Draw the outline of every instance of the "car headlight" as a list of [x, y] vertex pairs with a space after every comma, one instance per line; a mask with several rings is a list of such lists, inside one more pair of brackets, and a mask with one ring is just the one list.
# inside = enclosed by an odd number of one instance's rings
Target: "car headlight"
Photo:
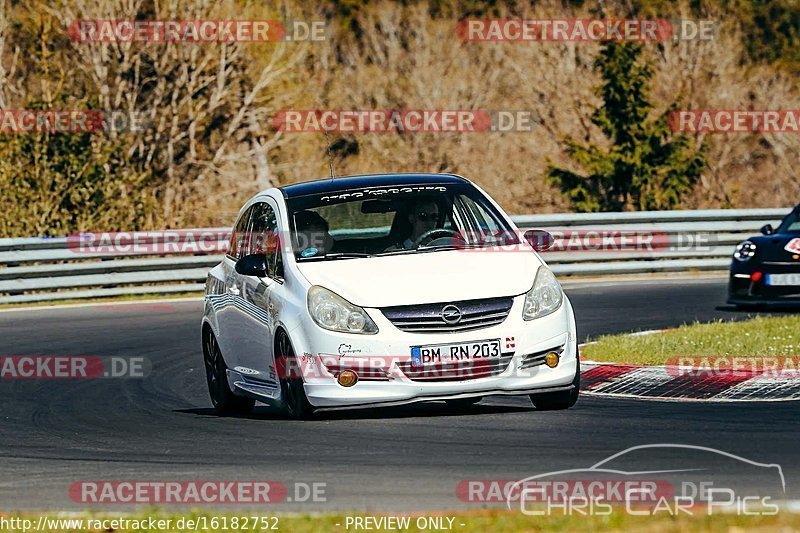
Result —
[[316, 324], [325, 329], [345, 333], [368, 334], [374, 334], [378, 332], [377, 326], [363, 309], [350, 303], [340, 296], [331, 291], [320, 286], [312, 286], [308, 291], [307, 304], [310, 315]]
[[555, 276], [548, 268], [542, 266], [538, 269], [533, 286], [526, 295], [523, 310], [523, 320], [531, 320], [548, 315], [556, 311], [561, 305], [563, 301], [563, 291]]
[[733, 256], [736, 260], [744, 262], [749, 260], [755, 255], [756, 249], [756, 244], [751, 241], [744, 241], [736, 246], [736, 249]]

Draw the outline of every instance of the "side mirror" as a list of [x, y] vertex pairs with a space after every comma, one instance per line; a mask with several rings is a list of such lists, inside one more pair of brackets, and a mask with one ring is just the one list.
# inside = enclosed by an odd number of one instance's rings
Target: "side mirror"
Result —
[[525, 240], [538, 252], [545, 251], [551, 248], [554, 243], [554, 239], [553, 235], [546, 231], [542, 230], [529, 230], [524, 233]]
[[267, 268], [266, 263], [266, 255], [262, 254], [251, 254], [243, 257], [236, 262], [235, 267], [236, 272], [241, 275], [250, 276], [265, 277]]
[[760, 228], [760, 232], [765, 235], [770, 235], [774, 233], [774, 229], [771, 224], [766, 224]]

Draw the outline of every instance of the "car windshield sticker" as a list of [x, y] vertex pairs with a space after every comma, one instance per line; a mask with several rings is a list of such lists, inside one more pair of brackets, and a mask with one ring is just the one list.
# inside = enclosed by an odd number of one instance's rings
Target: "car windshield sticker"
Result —
[[322, 196], [320, 201], [335, 201], [354, 200], [377, 197], [388, 195], [405, 194], [417, 192], [447, 192], [447, 186], [434, 186], [420, 185], [418, 186], [407, 186], [372, 188], [364, 189], [361, 191], [347, 192]]
[[308, 247], [303, 250], [302, 249], [301, 256], [305, 258], [314, 256], [318, 253], [318, 249], [314, 247]]

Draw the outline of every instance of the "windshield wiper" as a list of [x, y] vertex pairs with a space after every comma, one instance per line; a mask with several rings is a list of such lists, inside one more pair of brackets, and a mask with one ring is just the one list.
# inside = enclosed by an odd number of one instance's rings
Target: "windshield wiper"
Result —
[[375, 256], [383, 256], [400, 255], [414, 253], [418, 250], [415, 249], [400, 249], [396, 250], [393, 250], [381, 252], [376, 253]]
[[302, 257], [296, 259], [299, 261], [307, 261], [333, 259], [361, 258], [374, 257], [374, 254], [365, 253], [357, 252], [339, 252], [335, 253], [329, 253], [324, 255], [307, 257]]
[[463, 246], [444, 245], [440, 246], [436, 246], [432, 247], [422, 246], [416, 248], [385, 251], [374, 254], [377, 256], [386, 256], [410, 254], [419, 253], [423, 253], [442, 250], [452, 250], [464, 248]]
[[422, 252], [440, 250], [450, 250], [463, 249], [469, 247], [469, 245], [463, 244], [456, 245], [450, 244], [446, 244], [442, 245], [430, 246], [427, 245], [419, 246], [416, 251]]
[[445, 250], [474, 249], [485, 248], [487, 247], [505, 245], [501, 243], [494, 244], [478, 243], [468, 243], [464, 243], [456, 244], [448, 244], [432, 246], [421, 246], [416, 249], [420, 251]]
[[416, 248], [395, 250], [376, 253], [375, 256], [381, 256], [398, 255], [418, 253], [425, 253], [439, 251], [448, 251], [466, 249], [474, 249], [486, 247], [486, 244], [472, 243], [462, 243], [460, 244], [448, 244], [432, 246], [420, 246]]

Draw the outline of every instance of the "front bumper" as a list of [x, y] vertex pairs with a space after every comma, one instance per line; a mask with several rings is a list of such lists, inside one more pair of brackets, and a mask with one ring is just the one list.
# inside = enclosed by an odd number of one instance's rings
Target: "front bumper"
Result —
[[[769, 304], [788, 305], [800, 304], [800, 286], [772, 286], [765, 283], [766, 276], [773, 274], [797, 273], [800, 269], [800, 265], [777, 266], [761, 264], [753, 265], [740, 265], [734, 264], [731, 268], [729, 280], [727, 302], [731, 304], [748, 305], [765, 305]], [[756, 271], [761, 272], [762, 277], [756, 282], [752, 281], [751, 276]]]
[[[422, 401], [452, 399], [498, 394], [527, 394], [571, 389], [573, 380], [578, 369], [575, 323], [571, 305], [566, 296], [562, 307], [551, 315], [527, 322], [522, 319], [522, 305], [524, 296], [516, 297], [506, 319], [498, 325], [461, 333], [410, 333], [399, 330], [376, 309], [366, 309], [380, 330], [376, 335], [341, 334], [324, 330], [312, 324], [304, 324], [289, 333], [303, 370], [305, 392], [310, 403], [316, 408], [397, 405]], [[463, 379], [429, 380], [414, 379], [405, 370], [411, 359], [411, 346], [478, 341], [500, 338], [502, 355], [508, 360], [507, 366], [493, 375]], [[350, 388], [338, 384], [334, 372], [329, 371], [331, 359], [338, 362], [344, 367], [360, 369], [371, 359], [378, 363], [367, 367], [379, 367], [385, 378], [361, 379]], [[551, 368], [543, 364], [532, 366], [523, 363], [526, 355], [546, 352], [550, 350], [560, 351], [561, 355], [558, 366]]]

